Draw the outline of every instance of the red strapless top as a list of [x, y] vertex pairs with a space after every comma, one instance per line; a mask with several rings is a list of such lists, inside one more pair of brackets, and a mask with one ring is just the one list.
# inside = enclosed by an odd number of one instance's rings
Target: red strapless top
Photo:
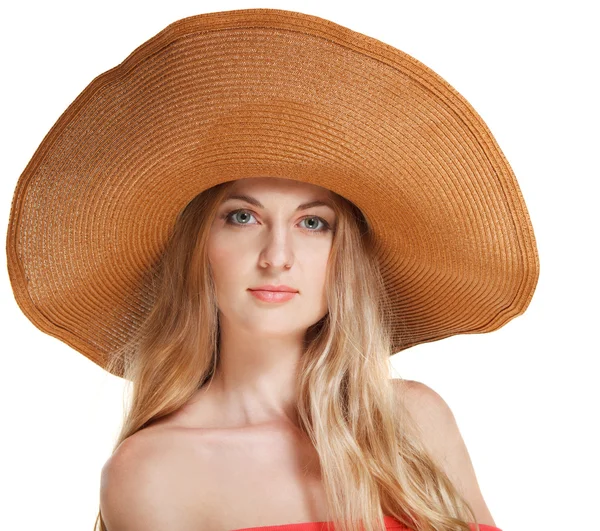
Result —
[[[328, 522], [320, 521], [322, 522], [308, 522], [255, 527], [236, 529], [231, 531], [317, 531], [332, 531], [333, 527], [327, 526]], [[384, 517], [384, 521], [386, 529], [390, 529], [402, 531], [410, 531], [393, 517], [385, 515]], [[503, 531], [500, 529], [493, 526], [483, 524], [479, 524], [480, 530], [483, 531]], [[472, 531], [476, 530], [475, 524], [469, 523], [470, 527]]]

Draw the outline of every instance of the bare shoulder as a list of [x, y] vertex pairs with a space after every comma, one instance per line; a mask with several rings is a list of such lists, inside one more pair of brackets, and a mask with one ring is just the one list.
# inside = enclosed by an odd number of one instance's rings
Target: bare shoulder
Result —
[[169, 528], [178, 529], [177, 516], [160, 501], [164, 493], [164, 486], [160, 480], [161, 472], [160, 446], [154, 438], [148, 436], [142, 430], [123, 441], [103, 466], [101, 473], [100, 500], [100, 508], [103, 520], [110, 531], [119, 531], [156, 530]]
[[496, 526], [481, 491], [469, 453], [452, 410], [440, 394], [427, 385], [419, 381], [398, 379], [393, 382], [398, 398], [403, 402], [411, 416], [415, 421], [420, 432], [422, 442], [436, 463], [441, 466], [452, 482], [459, 490], [472, 507], [478, 523]]
[[185, 531], [197, 528], [198, 522], [195, 514], [182, 505], [186, 503], [187, 499], [178, 495], [176, 475], [179, 469], [173, 465], [173, 445], [166, 431], [160, 430], [144, 429], [123, 441], [103, 466], [101, 473], [100, 500], [100, 511], [109, 531], [155, 531], [167, 529], [174, 531]]
[[402, 379], [393, 379], [394, 388], [397, 394], [398, 399], [402, 400], [411, 415], [415, 418], [421, 430], [435, 429], [434, 431], [439, 433], [442, 427], [450, 428], [455, 421], [454, 416], [450, 408], [446, 402], [437, 392], [427, 385], [419, 381]]

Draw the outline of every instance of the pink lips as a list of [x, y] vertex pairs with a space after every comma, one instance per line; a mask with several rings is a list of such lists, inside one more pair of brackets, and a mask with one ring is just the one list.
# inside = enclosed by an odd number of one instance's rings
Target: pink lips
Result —
[[297, 292], [298, 290], [289, 286], [282, 284], [278, 284], [280, 285], [263, 285], [257, 286], [253, 288], [249, 288], [250, 290], [271, 291], [280, 291]]
[[281, 302], [289, 300], [295, 296], [298, 292], [282, 291], [256, 290], [249, 289], [250, 293], [257, 298], [263, 301], [268, 302]]

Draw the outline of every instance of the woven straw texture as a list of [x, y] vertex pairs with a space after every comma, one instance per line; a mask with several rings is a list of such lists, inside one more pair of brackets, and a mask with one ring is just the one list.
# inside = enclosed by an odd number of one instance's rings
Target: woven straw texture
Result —
[[513, 171], [482, 118], [452, 86], [421, 62], [392, 46], [319, 17], [296, 12], [260, 8], [202, 14], [178, 20], [138, 47], [120, 64], [95, 78], [63, 113], [42, 142], [18, 180], [12, 203], [7, 239], [8, 269], [15, 297], [24, 314], [42, 331], [56, 337], [103, 367], [113, 350], [120, 348], [147, 315], [154, 297], [150, 281], [179, 211], [198, 193], [216, 184], [238, 178], [272, 176], [301, 180], [328, 188], [358, 205], [376, 232], [379, 257], [395, 312], [394, 351], [457, 334], [491, 332], [525, 311], [534, 293], [539, 273], [539, 262], [531, 221]]

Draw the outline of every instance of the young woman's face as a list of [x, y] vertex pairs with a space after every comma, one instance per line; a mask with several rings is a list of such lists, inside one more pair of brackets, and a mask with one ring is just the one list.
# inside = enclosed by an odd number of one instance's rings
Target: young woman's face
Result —
[[[238, 199], [225, 199], [219, 207], [211, 229], [208, 245], [208, 256], [216, 288], [220, 318], [253, 332], [280, 335], [303, 332], [327, 313], [325, 294], [325, 273], [337, 219], [332, 208], [320, 204], [298, 210], [301, 205], [317, 201], [329, 202], [329, 190], [312, 184], [270, 177], [237, 180], [230, 190], [229, 196], [246, 196], [248, 200]], [[298, 291], [289, 300], [277, 302], [268, 302], [257, 297], [249, 290], [264, 285], [286, 285]]]

